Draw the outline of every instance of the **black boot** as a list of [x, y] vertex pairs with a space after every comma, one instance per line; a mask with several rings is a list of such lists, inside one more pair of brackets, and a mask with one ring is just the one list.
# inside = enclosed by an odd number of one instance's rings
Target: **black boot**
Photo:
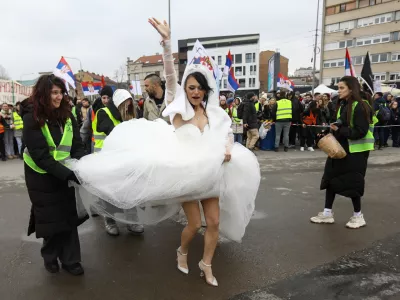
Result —
[[46, 270], [50, 273], [58, 273], [59, 271], [59, 266], [58, 262], [54, 262], [46, 263], [45, 261], [44, 265]]
[[84, 270], [80, 263], [75, 263], [77, 264], [67, 265], [62, 264], [62, 268], [69, 273], [75, 276], [83, 275], [84, 274]]

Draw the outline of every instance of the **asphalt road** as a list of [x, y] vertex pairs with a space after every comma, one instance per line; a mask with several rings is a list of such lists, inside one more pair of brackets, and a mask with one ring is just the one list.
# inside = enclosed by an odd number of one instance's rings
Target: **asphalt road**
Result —
[[176, 271], [175, 250], [178, 246], [182, 224], [171, 220], [147, 228], [143, 237], [130, 236], [121, 225], [121, 235], [113, 239], [104, 232], [101, 218], [91, 219], [80, 228], [81, 249], [86, 275], [77, 278], [63, 272], [52, 276], [44, 270], [40, 252], [41, 240], [26, 235], [30, 206], [23, 177], [23, 167], [21, 161], [0, 162], [0, 300], [64, 300], [137, 299], [141, 300], [220, 299], [250, 300], [267, 299], [364, 299], [372, 300], [385, 299], [400, 299], [400, 238], [399, 234], [400, 188], [399, 183], [400, 149], [386, 149], [371, 154], [367, 178], [366, 196], [362, 200], [364, 214], [368, 225], [360, 230], [345, 229], [345, 224], [352, 214], [351, 200], [338, 197], [334, 206], [336, 225], [314, 225], [308, 219], [322, 209], [324, 193], [318, 190], [326, 155], [320, 152], [258, 153], [262, 174], [262, 181], [256, 203], [256, 211], [241, 245], [223, 239], [219, 244], [213, 264], [214, 273], [220, 285], [217, 289], [209, 286], [200, 278], [197, 263], [201, 258], [203, 245], [201, 233], [196, 237], [191, 246], [189, 257], [190, 274], [186, 276]]

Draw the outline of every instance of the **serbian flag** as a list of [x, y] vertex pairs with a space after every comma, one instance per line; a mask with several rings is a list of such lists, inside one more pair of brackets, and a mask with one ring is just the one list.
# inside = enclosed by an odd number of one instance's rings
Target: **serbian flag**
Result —
[[81, 83], [83, 91], [83, 92], [85, 96], [95, 95], [99, 94], [100, 91], [102, 87], [102, 83], [100, 82], [83, 82]]
[[282, 88], [284, 88], [290, 91], [293, 91], [295, 85], [294, 85], [293, 81], [292, 81], [283, 75], [284, 74], [278, 73], [278, 74], [278, 78], [277, 87]]
[[352, 63], [352, 60], [349, 53], [348, 48], [346, 48], [345, 66], [345, 76], [349, 76], [356, 77], [356, 73], [354, 67]]
[[54, 75], [61, 78], [62, 79], [67, 83], [71, 85], [74, 89], [76, 89], [75, 78], [73, 73], [69, 65], [63, 56], [62, 55], [61, 59], [53, 72]]
[[230, 51], [229, 49], [228, 55], [226, 57], [226, 61], [223, 73], [223, 75], [228, 76], [230, 72], [230, 70], [232, 66], [232, 63], [233, 59]]

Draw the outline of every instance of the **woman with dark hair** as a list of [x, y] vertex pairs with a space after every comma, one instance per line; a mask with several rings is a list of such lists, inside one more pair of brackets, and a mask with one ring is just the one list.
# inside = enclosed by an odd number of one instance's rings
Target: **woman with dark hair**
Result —
[[390, 105], [391, 115], [391, 119], [389, 123], [389, 124], [394, 126], [391, 128], [392, 132], [392, 138], [393, 142], [392, 147], [396, 147], [396, 148], [400, 147], [400, 112], [399, 105], [397, 101], [393, 101]]
[[43, 244], [41, 252], [46, 270], [53, 274], [59, 271], [58, 259], [62, 264], [62, 268], [73, 275], [82, 275], [84, 271], [80, 263], [81, 257], [79, 238], [77, 228], [85, 219], [79, 219], [76, 208], [75, 189], [69, 186], [68, 180], [79, 183], [74, 173], [65, 165], [68, 158], [80, 159], [85, 153], [76, 121], [72, 115], [64, 82], [59, 78], [53, 75], [43, 75], [39, 79], [34, 88], [28, 104], [24, 106], [22, 113], [23, 123], [23, 139], [26, 146], [23, 156], [24, 160], [25, 180], [32, 205], [28, 231], [28, 235], [36, 232], [36, 238], [43, 238]]
[[321, 184], [321, 188], [326, 190], [325, 206], [324, 211], [311, 218], [311, 222], [321, 224], [330, 224], [334, 223], [334, 218], [332, 210], [333, 203], [337, 194], [351, 198], [353, 203], [354, 213], [345, 227], [356, 229], [366, 225], [361, 209], [361, 198], [364, 194], [366, 172], [369, 152], [374, 149], [373, 124], [373, 115], [372, 110], [368, 103], [361, 98], [360, 85], [355, 77], [344, 76], [339, 83], [339, 100], [337, 110], [337, 121], [330, 126], [336, 138], [345, 150], [348, 155], [342, 159], [334, 159], [328, 158], [326, 164]]
[[[103, 148], [99, 153], [87, 156], [77, 163], [73, 168], [84, 189], [126, 212], [115, 217], [126, 223], [141, 224], [153, 224], [174, 216], [183, 208], [188, 222], [181, 235], [180, 245], [177, 250], [177, 269], [185, 274], [189, 273], [188, 260], [189, 245], [201, 227], [203, 214], [207, 225], [204, 235], [204, 251], [198, 266], [207, 283], [213, 286], [219, 286], [211, 266], [220, 233], [231, 240], [240, 241], [251, 218], [260, 181], [260, 172], [257, 160], [253, 153], [234, 141], [231, 127], [232, 121], [228, 114], [220, 107], [216, 82], [212, 72], [206, 66], [192, 64], [188, 65], [182, 79], [182, 86], [178, 85], [172, 56], [169, 26], [154, 19], [148, 20], [162, 37], [164, 69], [166, 80], [165, 102], [166, 106], [162, 116], [169, 116], [172, 126], [160, 119], [155, 122], [142, 119], [125, 122], [115, 127], [105, 140]], [[137, 213], [129, 214], [133, 209], [137, 209]]]

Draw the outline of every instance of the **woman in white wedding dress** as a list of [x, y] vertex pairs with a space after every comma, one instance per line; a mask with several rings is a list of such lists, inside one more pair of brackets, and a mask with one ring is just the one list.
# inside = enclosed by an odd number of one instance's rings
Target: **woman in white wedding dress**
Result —
[[[177, 267], [182, 273], [189, 274], [187, 258], [190, 243], [201, 226], [201, 214], [199, 202], [202, 206], [206, 223], [204, 254], [198, 265], [207, 283], [213, 286], [219, 286], [212, 272], [211, 264], [220, 232], [229, 239], [240, 242], [254, 210], [255, 201], [260, 181], [260, 172], [258, 162], [254, 154], [239, 144], [234, 144], [230, 118], [219, 106], [216, 83], [211, 71], [203, 65], [188, 65], [182, 80], [182, 87], [176, 84], [177, 80], [171, 50], [169, 25], [150, 18], [149, 23], [161, 34], [164, 52], [163, 56], [167, 89], [165, 94], [166, 108], [162, 114], [170, 117], [172, 126], [161, 120], [153, 122], [142, 119], [125, 122], [117, 126], [105, 140], [103, 148], [99, 153], [86, 156], [70, 165], [83, 186], [80, 190], [82, 198], [96, 205], [95, 198], [91, 198], [87, 192], [123, 209], [125, 213], [117, 215], [106, 211], [102, 212], [122, 222], [133, 223], [153, 224], [174, 216], [182, 206], [188, 222], [181, 235], [181, 244], [177, 251]], [[138, 208], [131, 215], [129, 211], [133, 208]]]

